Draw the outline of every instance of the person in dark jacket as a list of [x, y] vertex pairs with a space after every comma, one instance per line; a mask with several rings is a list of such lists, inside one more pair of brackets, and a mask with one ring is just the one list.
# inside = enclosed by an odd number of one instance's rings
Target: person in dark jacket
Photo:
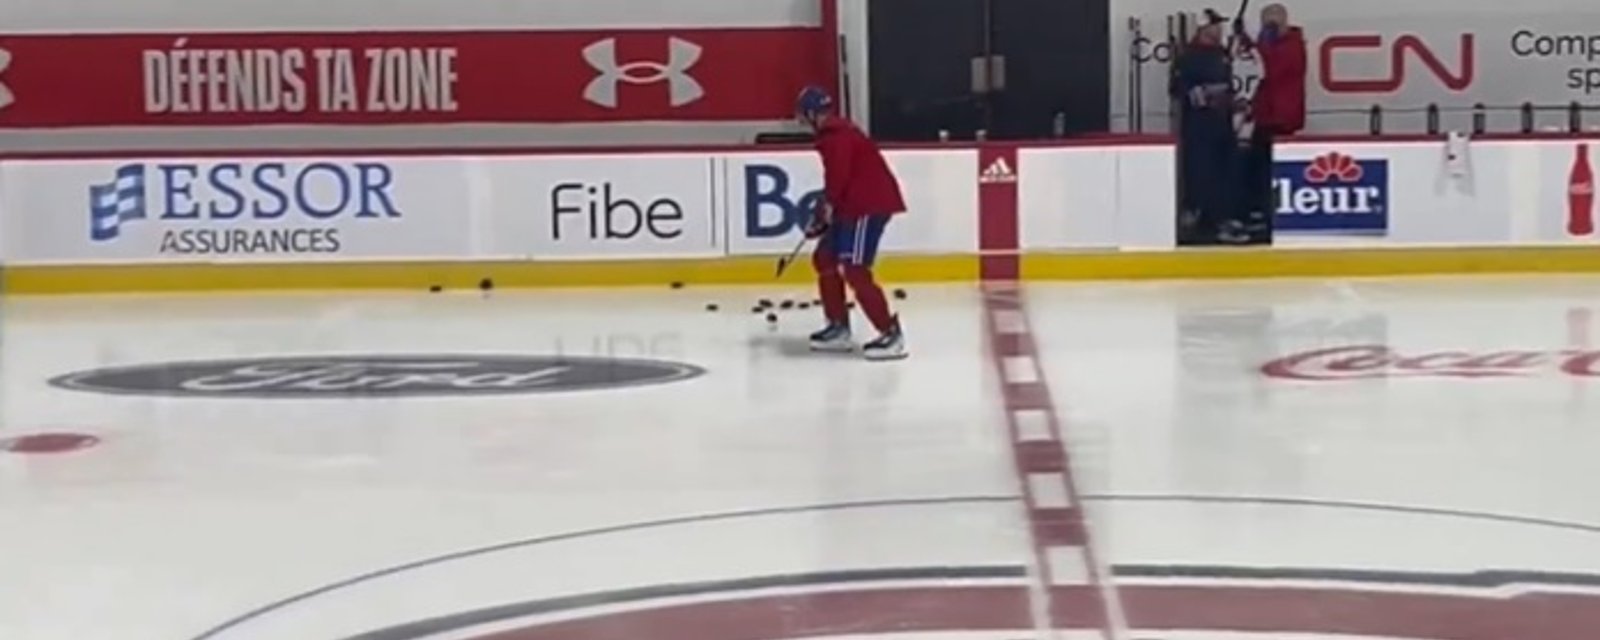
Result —
[[1176, 60], [1169, 88], [1172, 97], [1181, 107], [1181, 121], [1179, 129], [1179, 159], [1182, 183], [1180, 205], [1184, 218], [1194, 226], [1188, 230], [1202, 239], [1210, 240], [1223, 231], [1225, 222], [1231, 218], [1229, 194], [1232, 190], [1237, 143], [1233, 119], [1234, 101], [1230, 55], [1223, 41], [1223, 20], [1209, 10], [1207, 20]]
[[1248, 193], [1247, 208], [1252, 218], [1268, 224], [1276, 208], [1272, 188], [1273, 145], [1276, 138], [1297, 133], [1305, 127], [1307, 55], [1305, 39], [1301, 29], [1290, 24], [1287, 9], [1281, 4], [1270, 4], [1261, 11], [1261, 31], [1254, 38], [1247, 33], [1241, 20], [1234, 23], [1234, 29], [1244, 48], [1259, 57], [1263, 76], [1251, 105], [1250, 119], [1253, 127], [1243, 167]]

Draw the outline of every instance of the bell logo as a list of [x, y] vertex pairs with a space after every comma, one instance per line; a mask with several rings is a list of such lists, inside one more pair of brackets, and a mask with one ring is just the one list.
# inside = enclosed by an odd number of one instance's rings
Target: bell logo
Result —
[[[15, 102], [14, 94], [10, 90], [2, 81], [0, 83], [0, 109], [3, 109]], [[12, 56], [8, 50], [0, 48], [0, 79], [3, 80], [3, 76], [10, 64]]]
[[618, 108], [619, 85], [623, 83], [638, 85], [651, 84], [664, 81], [668, 83], [670, 105], [675, 108], [695, 102], [705, 96], [703, 86], [687, 73], [702, 57], [703, 48], [695, 43], [673, 37], [668, 39], [667, 61], [663, 63], [646, 60], [619, 63], [617, 59], [617, 38], [607, 38], [586, 46], [582, 53], [585, 61], [600, 74], [588, 84], [584, 92], [585, 99], [595, 104], [612, 109]]

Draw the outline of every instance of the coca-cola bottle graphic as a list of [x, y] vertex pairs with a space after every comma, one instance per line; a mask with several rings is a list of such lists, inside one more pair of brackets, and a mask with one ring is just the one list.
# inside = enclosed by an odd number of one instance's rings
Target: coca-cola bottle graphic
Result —
[[1594, 177], [1589, 158], [1589, 144], [1578, 144], [1575, 158], [1570, 171], [1568, 193], [1568, 202], [1569, 208], [1567, 230], [1570, 235], [1576, 237], [1585, 237], [1594, 233], [1595, 227], [1593, 212], [1595, 189]]

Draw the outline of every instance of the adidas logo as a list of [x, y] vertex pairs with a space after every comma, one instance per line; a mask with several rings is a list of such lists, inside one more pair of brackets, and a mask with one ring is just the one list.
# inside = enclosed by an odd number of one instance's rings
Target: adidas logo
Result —
[[980, 172], [979, 179], [980, 184], [1013, 183], [1017, 181], [1017, 177], [1004, 156], [996, 159]]

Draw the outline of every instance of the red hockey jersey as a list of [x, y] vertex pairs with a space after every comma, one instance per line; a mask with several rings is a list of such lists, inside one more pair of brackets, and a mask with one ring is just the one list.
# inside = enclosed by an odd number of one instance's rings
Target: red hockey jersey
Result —
[[878, 146], [849, 120], [831, 116], [821, 124], [815, 142], [824, 166], [826, 198], [838, 219], [853, 219], [873, 215], [891, 215], [901, 213], [906, 209], [898, 182]]

